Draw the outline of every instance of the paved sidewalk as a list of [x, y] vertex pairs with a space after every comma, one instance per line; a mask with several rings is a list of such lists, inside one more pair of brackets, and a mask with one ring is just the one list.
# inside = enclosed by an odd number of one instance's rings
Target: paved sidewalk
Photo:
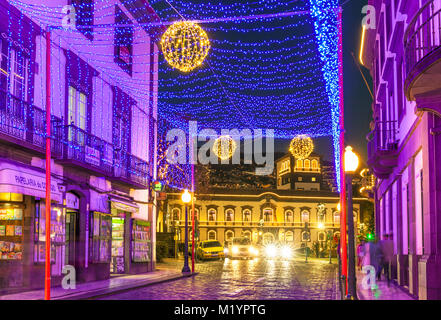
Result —
[[[180, 270], [168, 268], [157, 268], [155, 272], [136, 275], [132, 275], [113, 277], [111, 279], [77, 284], [76, 289], [68, 289], [66, 290], [60, 287], [51, 288], [51, 300], [68, 300], [89, 299], [116, 293], [122, 292], [133, 289], [147, 286], [168, 281], [171, 281], [198, 274], [182, 274]], [[44, 289], [0, 296], [0, 300], [40, 300], [44, 299], [44, 290]]]
[[359, 300], [415, 300], [412, 296], [408, 294], [402, 289], [393, 281], [390, 281], [390, 286], [388, 287], [386, 280], [376, 281], [376, 289], [364, 289], [362, 283], [363, 279], [366, 275], [362, 272], [357, 270], [357, 292]]

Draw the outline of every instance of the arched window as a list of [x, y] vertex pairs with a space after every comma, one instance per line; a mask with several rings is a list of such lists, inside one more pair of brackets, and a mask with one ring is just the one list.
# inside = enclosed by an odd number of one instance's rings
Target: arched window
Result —
[[308, 159], [304, 160], [304, 167], [305, 169], [309, 169], [310, 167], [310, 161], [311, 160]]
[[320, 232], [319, 234], [318, 232], [318, 241], [322, 241], [321, 242], [326, 240], [326, 236], [324, 232]]
[[208, 210], [208, 221], [216, 221], [216, 209], [212, 209], [214, 208]]
[[[195, 217], [194, 215], [195, 220], [199, 220], [199, 209], [195, 208]], [[191, 210], [188, 212], [190, 213], [189, 216], [189, 220], [193, 219], [192, 218], [192, 215], [193, 211]]]
[[297, 165], [296, 165], [298, 169], [302, 169], [303, 167], [303, 161], [299, 159], [297, 161]]
[[268, 233], [263, 234], [263, 240], [262, 238], [263, 245], [270, 244], [268, 243], [273, 243], [275, 239], [274, 235], [273, 234], [268, 232]]
[[225, 240], [227, 241], [231, 240], [234, 236], [234, 232], [231, 230], [227, 230], [225, 233]]
[[249, 230], [243, 232], [243, 236], [251, 240], [251, 235], [252, 237], [251, 231], [247, 231]]
[[301, 222], [304, 223], [309, 223], [310, 220], [309, 217], [310, 219], [309, 215], [310, 217], [309, 211], [305, 210], [303, 212], [302, 210], [301, 217]]
[[227, 209], [225, 212], [225, 221], [234, 221], [234, 213], [233, 209]]
[[307, 231], [303, 231], [302, 234], [302, 241], [310, 241], [310, 233]]
[[286, 210], [285, 213], [285, 222], [291, 223], [292, 221], [293, 223], [293, 214], [292, 210]]
[[287, 231], [285, 234], [285, 241], [288, 242], [293, 242], [294, 240], [294, 236], [292, 231]]
[[269, 208], [263, 210], [263, 217], [265, 222], [271, 222], [273, 219], [273, 209]]
[[246, 222], [250, 222], [251, 220], [251, 211], [249, 209], [245, 209], [243, 212], [243, 221]]
[[311, 167], [313, 170], [317, 170], [318, 168], [318, 161], [314, 159], [314, 160], [311, 161]]
[[209, 230], [207, 236], [208, 240], [216, 240], [217, 234], [216, 235], [216, 231], [212, 230]]
[[172, 211], [172, 219], [176, 221], [176, 220], [180, 220], [180, 209], [176, 208], [175, 207]]
[[340, 213], [339, 211], [335, 211], [333, 214], [333, 222], [334, 224], [338, 224], [339, 226], [340, 222]]

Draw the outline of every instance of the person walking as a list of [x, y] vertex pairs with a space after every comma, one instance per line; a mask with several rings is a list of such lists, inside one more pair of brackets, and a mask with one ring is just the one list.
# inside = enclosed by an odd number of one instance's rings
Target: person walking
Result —
[[380, 241], [380, 247], [382, 254], [381, 267], [380, 265], [379, 275], [381, 278], [381, 271], [384, 270], [388, 286], [390, 286], [390, 266], [393, 258], [394, 250], [393, 246], [393, 242], [390, 235], [385, 235], [383, 239], [383, 240]]
[[358, 246], [357, 247], [357, 266], [358, 270], [361, 270], [362, 268], [362, 264], [365, 253], [365, 245], [364, 240], [361, 240]]

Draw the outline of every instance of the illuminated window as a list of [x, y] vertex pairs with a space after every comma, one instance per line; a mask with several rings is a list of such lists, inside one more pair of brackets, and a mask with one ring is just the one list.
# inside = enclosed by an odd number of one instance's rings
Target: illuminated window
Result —
[[273, 209], [264, 209], [263, 214], [265, 223], [266, 222], [271, 222], [273, 219]]
[[208, 230], [207, 236], [208, 240], [216, 240], [217, 235], [216, 232], [217, 231], [211, 230], [209, 232]]
[[251, 241], [251, 231], [244, 231], [243, 234], [244, 237], [250, 239]]
[[285, 210], [285, 221], [288, 222], [293, 222], [293, 212], [291, 210], [287, 210], [286, 212]]
[[225, 240], [227, 241], [231, 240], [234, 236], [234, 232], [230, 230], [229, 230], [225, 232]]
[[175, 220], [180, 220], [180, 209], [176, 208], [174, 210], [173, 208], [172, 215], [172, 219]]
[[326, 240], [326, 236], [324, 232], [320, 232], [318, 235], [318, 241], [324, 241]]
[[292, 231], [287, 231], [285, 234], [285, 241], [288, 242], [293, 242], [294, 240], [294, 236]]
[[214, 209], [209, 209], [208, 212], [208, 221], [216, 221], [216, 210]]
[[312, 179], [312, 182], [316, 182], [316, 177], [312, 177], [311, 181]]
[[303, 177], [298, 177], [298, 181], [303, 181]]
[[301, 169], [302, 167], [303, 169], [303, 161], [299, 159], [298, 161], [297, 159], [297, 166], [296, 164], [297, 168]]
[[244, 222], [248, 222], [251, 221], [251, 211], [249, 209], [245, 209], [243, 212], [243, 220]]
[[[194, 218], [195, 220], [199, 220], [199, 210], [195, 208], [195, 214]], [[192, 219], [192, 215], [193, 211], [191, 209], [190, 212], [189, 219]]]
[[311, 165], [312, 169], [318, 169], [318, 161], [314, 159], [314, 160], [311, 161]]
[[309, 169], [310, 167], [310, 160], [308, 159], [307, 158], [304, 162], [304, 167], [305, 169]]
[[68, 124], [74, 126], [83, 130], [86, 130], [86, 112], [87, 96], [83, 93], [75, 88], [76, 87], [69, 86], [69, 91], [68, 114]]
[[305, 210], [303, 212], [302, 210], [301, 217], [301, 222], [304, 223], [309, 223], [309, 215], [310, 217], [309, 211]]
[[225, 213], [225, 221], [233, 221], [234, 219], [234, 211], [231, 209], [227, 209]]
[[335, 213], [334, 211], [334, 215], [333, 218], [334, 224], [340, 224], [340, 212], [336, 211]]

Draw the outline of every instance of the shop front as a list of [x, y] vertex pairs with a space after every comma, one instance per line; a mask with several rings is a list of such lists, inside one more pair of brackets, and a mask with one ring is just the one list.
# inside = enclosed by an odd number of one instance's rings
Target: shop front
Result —
[[127, 199], [111, 196], [110, 200], [111, 206], [111, 255], [110, 272], [113, 274], [136, 274], [151, 271], [152, 250], [151, 241], [151, 225], [149, 221], [145, 221], [138, 218], [140, 208], [135, 202]]

